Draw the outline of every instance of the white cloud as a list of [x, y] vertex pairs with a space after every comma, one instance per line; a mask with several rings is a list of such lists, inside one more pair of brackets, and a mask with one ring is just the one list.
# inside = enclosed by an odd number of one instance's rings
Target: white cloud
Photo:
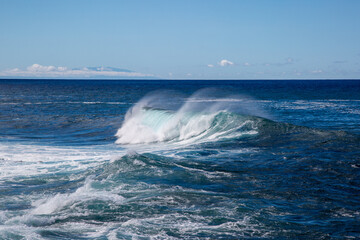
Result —
[[3, 71], [0, 72], [0, 77], [18, 77], [51, 78], [105, 78], [130, 77], [128, 78], [137, 77], [152, 77], [153, 75], [149, 74], [145, 74], [131, 71], [123, 69], [111, 68], [98, 67], [94, 68], [86, 68], [86, 67], [78, 69], [69, 69], [65, 67], [45, 66], [38, 64], [33, 64], [24, 70], [17, 68], [12, 69]]
[[218, 63], [218, 64], [223, 67], [225, 66], [229, 66], [234, 65], [234, 63], [228, 60], [224, 59], [222, 60]]
[[215, 67], [214, 66], [213, 64], [208, 64], [207, 66], [211, 68]]
[[32, 72], [39, 72], [37, 73], [44, 72], [49, 72], [62, 71], [66, 71], [66, 66], [65, 68], [63, 67], [58, 67], [58, 68], [54, 66], [43, 66], [38, 64], [34, 64], [32, 65], [28, 67], [27, 66], [27, 71]]

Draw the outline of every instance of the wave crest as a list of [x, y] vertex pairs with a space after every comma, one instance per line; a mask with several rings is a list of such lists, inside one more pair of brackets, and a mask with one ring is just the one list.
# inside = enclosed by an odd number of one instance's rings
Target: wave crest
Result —
[[153, 102], [154, 98], [158, 102], [164, 102], [169, 101], [157, 95], [149, 96], [139, 102], [127, 112], [123, 125], [116, 133], [117, 139], [116, 143], [121, 144], [137, 144], [163, 142], [182, 143], [188, 143], [212, 141], [217, 141], [222, 139], [233, 138], [249, 135], [258, 134], [256, 125], [258, 118], [242, 114], [231, 112], [230, 109], [234, 103], [233, 98], [228, 98], [232, 101], [226, 102], [222, 97], [220, 102], [213, 98], [212, 101], [192, 101], [199, 98], [201, 94], [197, 93], [190, 98], [183, 102], [179, 109], [171, 110], [167, 110], [157, 107]]

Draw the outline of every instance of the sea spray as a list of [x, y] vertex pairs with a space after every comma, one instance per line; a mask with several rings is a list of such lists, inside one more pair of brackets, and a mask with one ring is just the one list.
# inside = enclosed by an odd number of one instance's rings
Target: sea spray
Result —
[[117, 139], [116, 143], [121, 144], [133, 144], [163, 142], [175, 142], [188, 143], [209, 141], [219, 139], [238, 137], [246, 135], [252, 135], [257, 133], [256, 117], [252, 115], [265, 115], [264, 111], [260, 111], [256, 106], [247, 99], [240, 96], [218, 97], [220, 92], [214, 92], [214, 89], [207, 89], [198, 91], [184, 101], [178, 106], [174, 105], [169, 109], [163, 107], [170, 107], [167, 103], [169, 96], [158, 92], [148, 95], [142, 99], [127, 112], [123, 125], [116, 133]]

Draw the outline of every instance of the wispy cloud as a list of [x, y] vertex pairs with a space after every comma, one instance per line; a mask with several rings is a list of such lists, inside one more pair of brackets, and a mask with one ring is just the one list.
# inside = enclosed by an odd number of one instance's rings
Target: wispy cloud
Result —
[[218, 63], [218, 64], [223, 67], [225, 66], [229, 66], [234, 65], [234, 63], [228, 60], [224, 59], [222, 60]]
[[146, 74], [135, 72], [129, 70], [110, 67], [86, 67], [82, 68], [70, 69], [66, 67], [46, 66], [38, 64], [33, 64], [25, 69], [13, 68], [15, 69], [5, 70], [0, 72], [0, 77], [8, 77], [45, 78], [133, 78], [150, 77], [154, 76], [150, 74]]

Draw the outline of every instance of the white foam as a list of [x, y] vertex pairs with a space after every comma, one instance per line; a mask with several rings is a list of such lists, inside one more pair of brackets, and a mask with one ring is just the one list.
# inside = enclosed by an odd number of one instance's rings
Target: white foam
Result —
[[30, 240], [43, 239], [36, 231], [33, 227], [29, 227], [25, 225], [0, 225], [0, 239], [23, 239]]
[[352, 109], [351, 103], [356, 103], [357, 105], [357, 100], [336, 100], [332, 99], [334, 100], [304, 100], [288, 101], [277, 103], [277, 105], [281, 108], [285, 109], [302, 110], [310, 110], [327, 109], [337, 111], [343, 111], [349, 108]]
[[98, 200], [109, 201], [114, 202], [118, 204], [122, 203], [124, 201], [124, 197], [120, 196], [120, 195], [105, 191], [97, 191], [91, 187], [92, 181], [89, 177], [85, 182], [84, 186], [77, 189], [74, 193], [68, 194], [58, 194], [50, 198], [45, 200], [41, 199], [33, 203], [34, 209], [32, 210], [31, 214], [50, 214], [56, 212], [60, 210], [66, 206], [72, 205], [78, 202], [82, 202], [95, 199]]
[[220, 123], [215, 123], [215, 118], [221, 114], [225, 115], [227, 110], [218, 110], [218, 103], [208, 105], [206, 108], [196, 112], [193, 111], [193, 106], [191, 102], [185, 103], [180, 109], [175, 112], [147, 108], [145, 103], [141, 101], [131, 109], [127, 113], [123, 124], [116, 134], [118, 138], [116, 143], [121, 144], [137, 144], [163, 142], [168, 142], [188, 144], [201, 141], [209, 141], [219, 139], [223, 137], [226, 138], [237, 137], [248, 134], [249, 135], [258, 133], [255, 131], [237, 131], [246, 125], [252, 124], [252, 120], [247, 120], [241, 121], [240, 116], [234, 117], [224, 116], [226, 119]]
[[244, 135], [249, 135], [258, 134], [255, 129], [247, 131], [246, 130], [240, 131], [239, 130], [247, 125], [252, 125], [252, 120], [245, 120], [242, 122], [235, 122], [235, 119], [224, 122], [218, 123], [214, 125], [215, 117], [225, 112], [205, 113], [201, 113], [192, 115], [183, 111], [179, 111], [173, 114], [169, 114], [165, 112], [161, 112], [157, 110], [146, 110], [142, 109], [138, 111], [132, 111], [130, 116], [126, 118], [123, 125], [118, 131], [116, 135], [118, 138], [116, 143], [121, 144], [134, 144], [168, 142], [186, 144], [190, 144], [195, 142], [214, 141], [221, 139], [240, 137]]
[[[133, 106], [127, 113], [121, 128], [119, 128], [116, 134], [118, 138], [116, 143], [121, 144], [142, 144], [171, 142], [177, 144], [188, 144], [209, 141], [215, 141], [224, 138], [241, 137], [239, 136], [257, 134], [256, 129], [251, 129], [255, 131], [240, 130], [244, 125], [248, 125], [251, 120], [241, 119], [241, 116], [268, 116], [256, 106], [260, 102], [269, 101], [254, 100], [244, 96], [215, 97], [221, 95], [221, 91], [208, 89], [203, 89], [195, 93], [190, 97], [186, 99], [182, 98], [178, 101], [172, 101], [169, 104], [169, 98], [174, 98], [167, 92], [162, 94], [158, 92], [146, 96]], [[220, 120], [220, 113], [224, 115]], [[238, 117], [233, 116], [236, 112]], [[217, 121], [222, 123], [215, 123]], [[230, 114], [226, 116], [226, 113]]]
[[109, 161], [120, 156], [125, 155], [125, 150], [114, 144], [100, 146], [78, 147], [63, 147], [43, 146], [15, 143], [0, 143], [0, 181], [4, 181], [6, 179], [10, 179], [14, 177], [28, 177], [49, 174], [53, 174], [65, 172], [78, 172], [98, 165], [99, 163]]

